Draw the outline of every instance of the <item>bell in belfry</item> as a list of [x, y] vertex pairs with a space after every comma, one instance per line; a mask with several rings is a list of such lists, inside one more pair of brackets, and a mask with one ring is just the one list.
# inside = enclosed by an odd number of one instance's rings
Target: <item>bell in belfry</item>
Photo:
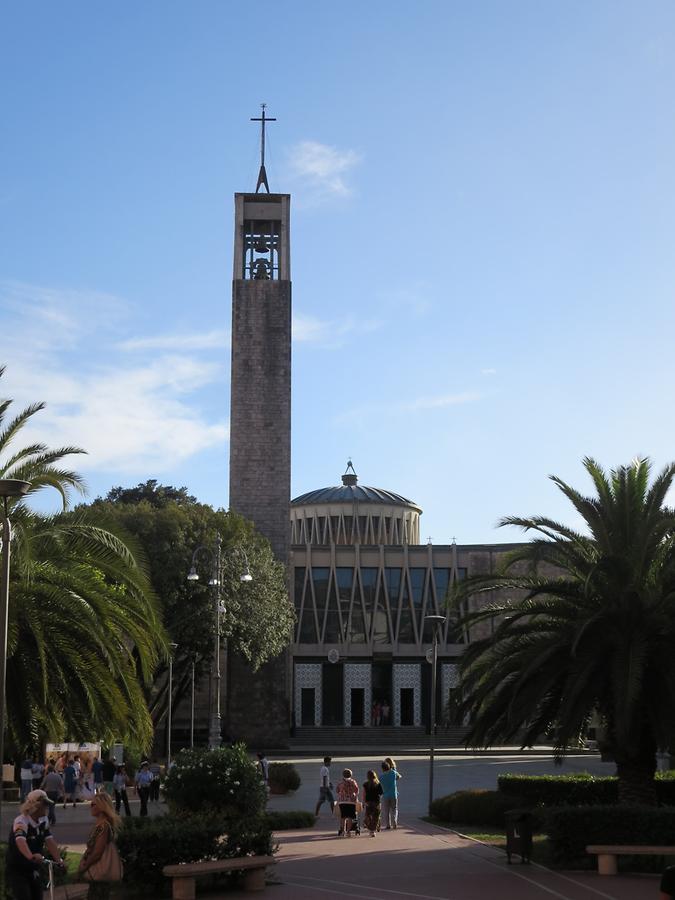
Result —
[[259, 259], [254, 262], [254, 280], [269, 280], [270, 277], [269, 272], [269, 263], [265, 260]]

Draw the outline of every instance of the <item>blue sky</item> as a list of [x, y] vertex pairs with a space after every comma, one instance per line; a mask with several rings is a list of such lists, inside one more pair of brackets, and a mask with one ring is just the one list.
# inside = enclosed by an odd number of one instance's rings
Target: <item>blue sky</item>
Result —
[[293, 361], [293, 495], [337, 482], [351, 455], [362, 483], [399, 491], [424, 507], [423, 532], [437, 543], [514, 540], [519, 534], [493, 528], [502, 514], [545, 513], [577, 524], [546, 476], [551, 473], [585, 487], [581, 458], [591, 454], [608, 467], [648, 454], [658, 468], [675, 457], [672, 415], [675, 237], [675, 6], [670, 2], [342, 2], [123, 2], [112, 4], [24, 2], [4, 11], [0, 188], [0, 359], [9, 366], [0, 391], [21, 403], [44, 398], [49, 404], [30, 434], [54, 444], [81, 444], [90, 454], [79, 462], [93, 495], [151, 478], [184, 486], [206, 503], [227, 506], [230, 305], [234, 192], [254, 189], [258, 163], [258, 130], [250, 121], [264, 100], [278, 121], [269, 127], [267, 167], [272, 189], [292, 193]]

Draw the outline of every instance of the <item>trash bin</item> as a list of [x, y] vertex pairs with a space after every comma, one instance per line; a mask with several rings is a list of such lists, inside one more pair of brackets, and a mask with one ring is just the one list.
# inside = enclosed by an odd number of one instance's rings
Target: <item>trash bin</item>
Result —
[[511, 864], [511, 855], [514, 853], [521, 856], [521, 864], [530, 863], [532, 844], [533, 816], [528, 810], [511, 810], [505, 814], [506, 828], [506, 851], [508, 864]]

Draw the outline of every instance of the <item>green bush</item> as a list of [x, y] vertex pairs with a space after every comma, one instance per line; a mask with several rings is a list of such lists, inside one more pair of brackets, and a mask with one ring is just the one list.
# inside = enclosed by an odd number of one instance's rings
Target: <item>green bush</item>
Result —
[[172, 813], [179, 816], [198, 815], [202, 817], [213, 817], [224, 824], [262, 815], [266, 804], [266, 793], [264, 784], [256, 767], [249, 757], [245, 745], [239, 744], [234, 746], [212, 750], [183, 750], [176, 756], [174, 764], [163, 782], [164, 796]]
[[[570, 775], [552, 775], [532, 776], [516, 774], [506, 774], [498, 776], [498, 790], [508, 796], [518, 796], [528, 805], [534, 806], [585, 805], [609, 805], [618, 803], [618, 779], [614, 776], [594, 776], [588, 773], [579, 773]], [[657, 798], [659, 805], [675, 805], [675, 771], [657, 773], [655, 778]]]
[[522, 799], [505, 795], [497, 791], [481, 790], [463, 790], [444, 797], [435, 799], [432, 803], [430, 812], [433, 817], [442, 821], [457, 824], [485, 825], [504, 828], [504, 814], [508, 811], [522, 806]]
[[117, 845], [125, 867], [124, 879], [132, 888], [141, 890], [149, 895], [161, 894], [169, 883], [162, 873], [163, 866], [183, 862], [194, 862], [207, 858], [225, 858], [222, 841], [223, 825], [215, 822], [204, 822], [197, 828], [188, 820], [163, 816], [143, 818], [125, 818], [117, 839]]
[[675, 771], [669, 770], [670, 771], [658, 772], [656, 775], [656, 784], [657, 798], [660, 805], [665, 806], [675, 806]]
[[594, 856], [591, 860], [585, 850], [588, 844], [614, 844], [623, 845], [638, 844], [675, 845], [675, 809], [648, 807], [611, 805], [599, 806], [561, 807], [548, 810], [544, 819], [543, 826], [549, 840], [554, 860], [560, 865], [586, 864], [590, 867], [596, 865]]
[[300, 787], [301, 781], [300, 777], [294, 765], [289, 763], [274, 762], [269, 764], [269, 782], [270, 790], [276, 793], [285, 793], [296, 790]]
[[265, 815], [265, 819], [270, 828], [274, 831], [308, 828], [314, 827], [316, 821], [316, 817], [313, 813], [306, 811], [268, 811]]
[[125, 818], [116, 842], [125, 866], [124, 880], [132, 889], [140, 891], [149, 896], [158, 896], [168, 891], [169, 881], [162, 874], [163, 867], [167, 865], [211, 859], [223, 859], [249, 855], [271, 855], [274, 850], [270, 825], [264, 816], [242, 818], [235, 823], [231, 823], [227, 834], [222, 821], [200, 817], [198, 824], [193, 819], [163, 816], [143, 818]]
[[558, 775], [532, 776], [512, 774], [499, 775], [498, 780], [498, 790], [506, 796], [519, 796], [526, 805], [534, 806], [581, 805], [606, 805], [618, 802], [617, 778], [610, 776], [595, 777], [587, 773], [581, 773], [574, 775]]

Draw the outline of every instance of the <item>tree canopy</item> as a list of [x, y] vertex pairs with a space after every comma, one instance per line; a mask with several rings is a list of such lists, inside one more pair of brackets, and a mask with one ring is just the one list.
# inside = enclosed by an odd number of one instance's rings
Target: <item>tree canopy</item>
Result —
[[[114, 487], [104, 499], [99, 498], [89, 507], [96, 516], [133, 537], [142, 547], [149, 564], [150, 579], [161, 604], [164, 624], [171, 640], [178, 645], [174, 661], [174, 700], [178, 702], [189, 685], [193, 660], [198, 680], [209, 671], [213, 655], [215, 621], [213, 590], [208, 584], [213, 571], [216, 533], [221, 535], [223, 578], [221, 594], [225, 608], [220, 627], [232, 651], [242, 654], [254, 669], [276, 656], [287, 646], [291, 638], [294, 614], [288, 595], [285, 569], [274, 557], [267, 541], [255, 531], [253, 525], [238, 515], [197, 502], [186, 490], [149, 481], [134, 488]], [[166, 712], [165, 686], [159, 678], [159, 692], [153, 695], [151, 706], [156, 724]], [[248, 583], [240, 582], [244, 560], [240, 550], [245, 554], [254, 580]], [[187, 581], [195, 549], [202, 547], [195, 560], [200, 581]]]
[[594, 495], [586, 497], [554, 475], [552, 480], [572, 505], [584, 526], [583, 532], [542, 516], [504, 518], [500, 524], [517, 526], [537, 536], [508, 555], [499, 574], [473, 577], [457, 584], [454, 600], [460, 609], [467, 598], [500, 588], [521, 598], [495, 602], [461, 615], [460, 628], [491, 620], [498, 622], [494, 635], [471, 642], [461, 660], [461, 698], [458, 702], [458, 717], [470, 716], [469, 745], [488, 746], [518, 738], [527, 746], [546, 734], [560, 753], [578, 746], [594, 713], [599, 714], [616, 761], [621, 801], [655, 802], [653, 783], [656, 749], [675, 746], [675, 513], [664, 504], [675, 475], [675, 463], [668, 466], [650, 483], [650, 462], [643, 458], [605, 473], [598, 463], [587, 457], [583, 463], [593, 482]]

